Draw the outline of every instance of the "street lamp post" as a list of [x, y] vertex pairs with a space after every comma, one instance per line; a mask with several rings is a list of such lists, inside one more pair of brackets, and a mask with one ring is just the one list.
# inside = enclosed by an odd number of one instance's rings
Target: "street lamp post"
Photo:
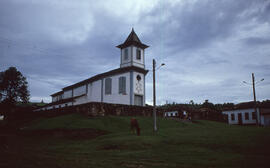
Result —
[[153, 112], [154, 128], [154, 132], [158, 131], [157, 130], [156, 115], [156, 93], [155, 78], [155, 71], [159, 69], [160, 67], [165, 65], [163, 62], [157, 69], [156, 66], [156, 62], [154, 58], [153, 60]]

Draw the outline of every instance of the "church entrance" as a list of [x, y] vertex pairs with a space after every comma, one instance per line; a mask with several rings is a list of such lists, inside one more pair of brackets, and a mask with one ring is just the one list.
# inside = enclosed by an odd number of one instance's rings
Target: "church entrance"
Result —
[[141, 106], [143, 106], [143, 96], [139, 95], [135, 95], [134, 100], [134, 105]]

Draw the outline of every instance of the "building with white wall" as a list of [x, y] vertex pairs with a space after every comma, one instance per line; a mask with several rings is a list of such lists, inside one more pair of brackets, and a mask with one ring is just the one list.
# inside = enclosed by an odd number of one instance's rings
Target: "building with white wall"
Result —
[[[224, 111], [222, 113], [226, 115], [227, 115], [228, 119], [228, 123], [231, 124], [247, 125], [248, 124], [256, 124], [256, 118], [259, 118], [258, 115], [255, 114], [254, 109], [255, 108], [248, 108], [244, 109], [236, 109]], [[259, 108], [257, 108], [258, 113], [259, 112]]]
[[99, 102], [117, 104], [134, 105], [141, 106], [145, 106], [145, 77], [148, 72], [145, 68], [145, 50], [148, 46], [142, 43], [138, 37], [133, 29], [123, 44], [117, 46], [120, 50], [120, 68], [115, 69], [104, 73], [99, 74], [69, 86], [65, 87], [60, 91], [51, 95], [52, 99], [52, 103], [41, 109], [45, 110], [88, 103], [93, 102]]
[[166, 111], [168, 112], [164, 112], [163, 116], [164, 114], [164, 117], [177, 117], [178, 115], [178, 111]]
[[263, 105], [258, 105], [257, 109], [257, 115], [255, 112], [254, 106], [254, 102], [244, 102], [246, 103], [241, 103], [235, 106], [235, 108], [230, 110], [226, 110], [221, 113], [225, 114], [227, 116], [228, 122], [229, 124], [248, 125], [255, 125], [257, 121], [258, 118], [258, 121], [259, 125], [266, 126], [270, 126], [270, 108]]

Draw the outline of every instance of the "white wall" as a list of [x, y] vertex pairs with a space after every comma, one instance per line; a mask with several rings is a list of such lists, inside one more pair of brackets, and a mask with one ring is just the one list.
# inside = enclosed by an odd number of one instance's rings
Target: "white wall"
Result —
[[64, 97], [62, 98], [66, 99], [72, 97], [72, 89], [70, 90], [64, 91]]
[[[143, 107], [145, 104], [144, 86], [145, 82], [144, 79], [144, 74], [133, 71], [132, 73], [133, 75], [133, 88], [134, 89], [130, 90], [130, 85], [131, 83], [130, 78], [131, 72], [127, 72], [120, 74], [115, 75], [113, 76], [109, 76], [112, 80], [112, 93], [108, 95], [105, 94], [105, 80], [106, 78], [92, 82], [87, 84], [88, 88], [86, 93], [86, 85], [81, 86], [73, 89], [73, 96], [79, 96], [84, 94], [87, 94], [86, 95], [76, 98], [74, 102], [73, 101], [73, 105], [77, 105], [92, 102], [101, 102], [119, 104], [125, 104], [127, 105], [134, 104], [134, 94], [143, 96]], [[119, 93], [119, 78], [123, 76], [126, 78], [126, 92], [125, 94]], [[72, 96], [72, 89], [65, 91], [64, 92], [64, 99], [71, 98]], [[65, 103], [61, 104], [61, 107], [65, 107], [65, 104], [68, 104], [68, 106], [72, 106], [72, 102], [67, 102], [69, 103]], [[137, 75], [138, 75], [142, 76], [140, 80], [137, 79]], [[58, 105], [54, 105], [55, 108], [59, 108], [59, 103]], [[52, 106], [48, 107], [45, 108], [49, 109], [51, 109], [54, 107]], [[132, 104], [130, 101], [132, 98]], [[56, 98], [52, 97], [54, 98], [52, 99], [58, 99]], [[103, 80], [103, 85], [102, 83]], [[130, 93], [131, 90], [131, 95]]]
[[60, 95], [52, 96], [52, 102], [55, 102], [61, 100], [63, 96], [63, 94], [58, 94]]
[[[121, 104], [125, 104], [129, 105], [130, 103], [130, 72], [126, 72], [126, 73], [115, 75], [110, 77], [112, 80], [112, 94], [106, 95], [105, 92], [105, 79], [107, 78], [104, 78], [103, 83], [103, 102], [110, 103]], [[126, 94], [119, 94], [119, 77], [123, 77], [122, 76], [126, 77]]]
[[76, 98], [73, 104], [76, 105], [82, 104], [90, 102], [90, 101], [87, 96], [88, 95], [86, 95]]
[[97, 80], [99, 81], [95, 81], [89, 84], [88, 83], [88, 87], [87, 100], [93, 102], [101, 102], [101, 87], [102, 83], [101, 81], [103, 80]]
[[54, 102], [58, 101], [57, 96], [52, 96], [52, 102]]
[[123, 67], [127, 67], [132, 66], [131, 62], [126, 63], [122, 64], [119, 66], [122, 68]]
[[86, 95], [79, 97], [75, 99], [74, 105], [76, 105], [92, 102], [101, 102], [101, 83], [102, 85], [101, 81], [103, 80], [99, 80], [91, 83], [88, 83], [88, 89], [87, 94], [86, 91], [86, 85], [83, 86], [85, 87], [81, 87], [80, 91], [77, 92], [81, 94], [77, 94], [80, 95], [81, 95], [86, 93]]
[[83, 95], [81, 94], [86, 94], [86, 85], [84, 85], [73, 89], [73, 97]]
[[63, 98], [63, 94], [59, 94], [61, 95], [58, 95], [58, 100], [62, 100]]
[[[228, 117], [228, 123], [231, 124], [238, 124], [238, 114], [241, 113], [242, 115], [241, 114], [242, 118], [242, 123], [245, 124], [256, 124], [256, 119], [253, 119], [252, 116], [252, 112], [254, 112], [254, 109], [252, 108], [250, 109], [243, 109], [235, 110], [227, 111], [223, 111], [222, 113], [227, 115]], [[245, 117], [245, 113], [248, 113], [249, 117], [249, 120], [246, 120]], [[231, 115], [232, 114], [234, 114], [234, 120], [232, 120]], [[259, 111], [259, 107], [257, 110]], [[259, 118], [258, 116], [257, 114], [257, 118]]]

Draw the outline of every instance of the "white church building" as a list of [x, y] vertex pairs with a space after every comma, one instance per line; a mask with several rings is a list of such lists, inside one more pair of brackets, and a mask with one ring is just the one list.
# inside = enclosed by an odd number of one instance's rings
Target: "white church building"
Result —
[[142, 43], [136, 34], [133, 29], [123, 44], [117, 46], [120, 50], [120, 68], [115, 69], [104, 73], [99, 74], [74, 84], [69, 86], [65, 87], [60, 91], [51, 95], [53, 102], [42, 108], [42, 110], [47, 110], [51, 109], [83, 104], [93, 102], [98, 102], [129, 105], [145, 106], [145, 77], [148, 72], [145, 68], [145, 50], [148, 46]]

